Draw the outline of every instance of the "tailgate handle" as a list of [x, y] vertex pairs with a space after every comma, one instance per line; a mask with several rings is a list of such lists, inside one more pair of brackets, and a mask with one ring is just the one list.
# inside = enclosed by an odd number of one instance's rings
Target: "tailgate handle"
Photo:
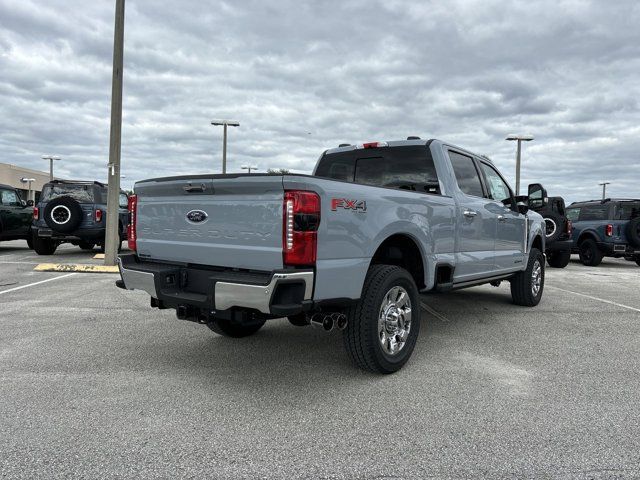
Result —
[[204, 184], [196, 185], [192, 185], [190, 184], [183, 187], [184, 191], [188, 193], [197, 192], [203, 192], [206, 190], [206, 186]]

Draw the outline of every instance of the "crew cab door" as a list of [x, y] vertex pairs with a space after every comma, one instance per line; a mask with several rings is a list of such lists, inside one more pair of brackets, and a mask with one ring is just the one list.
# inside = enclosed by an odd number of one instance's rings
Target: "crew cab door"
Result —
[[480, 173], [474, 159], [466, 154], [450, 149], [448, 155], [457, 181], [458, 191], [456, 195], [457, 213], [456, 243], [455, 248], [456, 266], [454, 270], [454, 284], [492, 275], [495, 269], [495, 242], [497, 227], [497, 212], [493, 202], [486, 200]]
[[488, 207], [496, 213], [497, 223], [495, 250], [495, 266], [497, 272], [519, 269], [524, 260], [524, 253], [526, 234], [526, 217], [510, 207], [515, 206], [513, 193], [505, 180], [495, 168], [487, 162], [478, 161], [485, 185], [486, 194], [492, 205]]
[[22, 236], [27, 234], [31, 222], [32, 210], [24, 207], [16, 191], [11, 189], [0, 189], [0, 222], [2, 235], [7, 237]]

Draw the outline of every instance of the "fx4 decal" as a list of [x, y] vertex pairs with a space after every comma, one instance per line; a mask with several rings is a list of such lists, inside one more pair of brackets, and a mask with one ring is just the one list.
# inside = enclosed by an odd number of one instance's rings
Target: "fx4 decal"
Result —
[[336, 212], [338, 208], [349, 210], [364, 212], [366, 211], [366, 201], [355, 200], [351, 200], [342, 198], [331, 198], [331, 210]]

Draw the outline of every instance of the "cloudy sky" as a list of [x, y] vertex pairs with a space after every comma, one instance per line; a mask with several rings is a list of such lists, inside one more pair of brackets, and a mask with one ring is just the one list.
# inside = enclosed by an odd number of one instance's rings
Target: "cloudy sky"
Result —
[[[569, 201], [600, 196], [599, 181], [611, 180], [611, 195], [640, 197], [640, 3], [636, 1], [429, 1], [366, 0], [188, 1], [126, 0], [125, 59], [122, 147], [124, 185], [152, 176], [220, 171], [222, 131], [208, 123], [214, 118], [236, 118], [242, 125], [229, 133], [229, 171], [238, 171], [243, 164], [310, 172], [320, 152], [341, 142], [400, 139], [410, 135], [444, 139], [490, 157], [513, 180], [515, 143], [503, 140], [508, 133], [533, 133], [537, 140], [525, 145], [523, 156], [523, 184], [542, 180], [551, 195], [563, 195]], [[60, 154], [57, 173], [68, 178], [105, 179], [108, 157], [114, 0], [0, 0], [0, 161], [46, 170], [41, 154]]]

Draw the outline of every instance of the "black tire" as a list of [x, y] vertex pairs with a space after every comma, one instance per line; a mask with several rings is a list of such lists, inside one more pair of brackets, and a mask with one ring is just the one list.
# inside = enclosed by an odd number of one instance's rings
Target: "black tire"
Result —
[[35, 252], [39, 255], [50, 255], [54, 254], [57, 248], [58, 243], [48, 238], [44, 238], [34, 237], [33, 240], [33, 248]]
[[94, 243], [82, 241], [78, 243], [79, 248], [86, 251], [91, 251], [94, 249], [95, 245]]
[[207, 323], [207, 326], [213, 331], [219, 335], [234, 338], [240, 338], [252, 335], [262, 328], [266, 321], [264, 320], [249, 324], [242, 324], [236, 323], [223, 319], [215, 319], [211, 322]]
[[[529, 258], [527, 268], [517, 274], [510, 280], [511, 286], [511, 291], [513, 302], [518, 305], [531, 307], [538, 305], [542, 297], [544, 288], [545, 270], [545, 261], [544, 256], [540, 250], [532, 248], [529, 254]], [[536, 277], [534, 271], [538, 272]], [[535, 282], [536, 278], [539, 283]], [[538, 288], [535, 288], [536, 284]]]
[[554, 212], [548, 212], [544, 214], [543, 219], [545, 222], [545, 235], [547, 243], [552, 242], [558, 239], [561, 235], [564, 229], [565, 220], [559, 215]]
[[640, 266], [640, 257], [636, 257], [635, 261], [638, 266]]
[[581, 262], [586, 266], [598, 266], [601, 262], [603, 257], [603, 253], [599, 249], [595, 241], [589, 238], [582, 241], [579, 245], [579, 254]]
[[547, 256], [547, 260], [549, 265], [554, 268], [565, 268], [569, 264], [571, 256], [571, 250], [566, 250], [564, 251], [560, 251], [550, 252]]
[[47, 225], [54, 231], [61, 233], [69, 233], [77, 229], [83, 219], [83, 212], [79, 203], [73, 198], [66, 196], [61, 196], [47, 203], [43, 213], [43, 217]]
[[630, 221], [627, 225], [626, 230], [626, 235], [630, 243], [634, 244], [635, 246], [640, 247], [640, 217], [636, 217]]
[[305, 314], [301, 313], [302, 314], [292, 315], [287, 317], [289, 322], [293, 325], [296, 326], [308, 326], [309, 322]]
[[33, 240], [33, 236], [31, 235], [29, 235], [26, 239], [27, 244], [29, 249], [33, 250], [34, 249]]
[[[373, 372], [387, 374], [398, 371], [409, 359], [415, 346], [419, 333], [421, 312], [417, 287], [411, 275], [405, 270], [397, 266], [381, 265], [373, 265], [369, 270], [365, 279], [362, 295], [358, 303], [347, 311], [348, 321], [347, 326], [343, 333], [343, 339], [346, 350], [354, 363], [361, 368]], [[399, 334], [388, 335], [388, 329], [380, 330], [379, 319], [383, 307], [395, 287], [400, 287], [407, 295], [412, 314], [410, 319], [408, 331], [403, 344], [396, 353], [389, 354], [386, 349], [387, 340], [391, 338], [397, 342]], [[396, 323], [400, 326], [399, 318], [404, 322], [406, 318], [403, 314], [396, 318]], [[399, 296], [395, 301], [394, 305], [398, 304]], [[395, 313], [403, 309], [396, 309]], [[406, 301], [402, 305], [406, 306]]]

